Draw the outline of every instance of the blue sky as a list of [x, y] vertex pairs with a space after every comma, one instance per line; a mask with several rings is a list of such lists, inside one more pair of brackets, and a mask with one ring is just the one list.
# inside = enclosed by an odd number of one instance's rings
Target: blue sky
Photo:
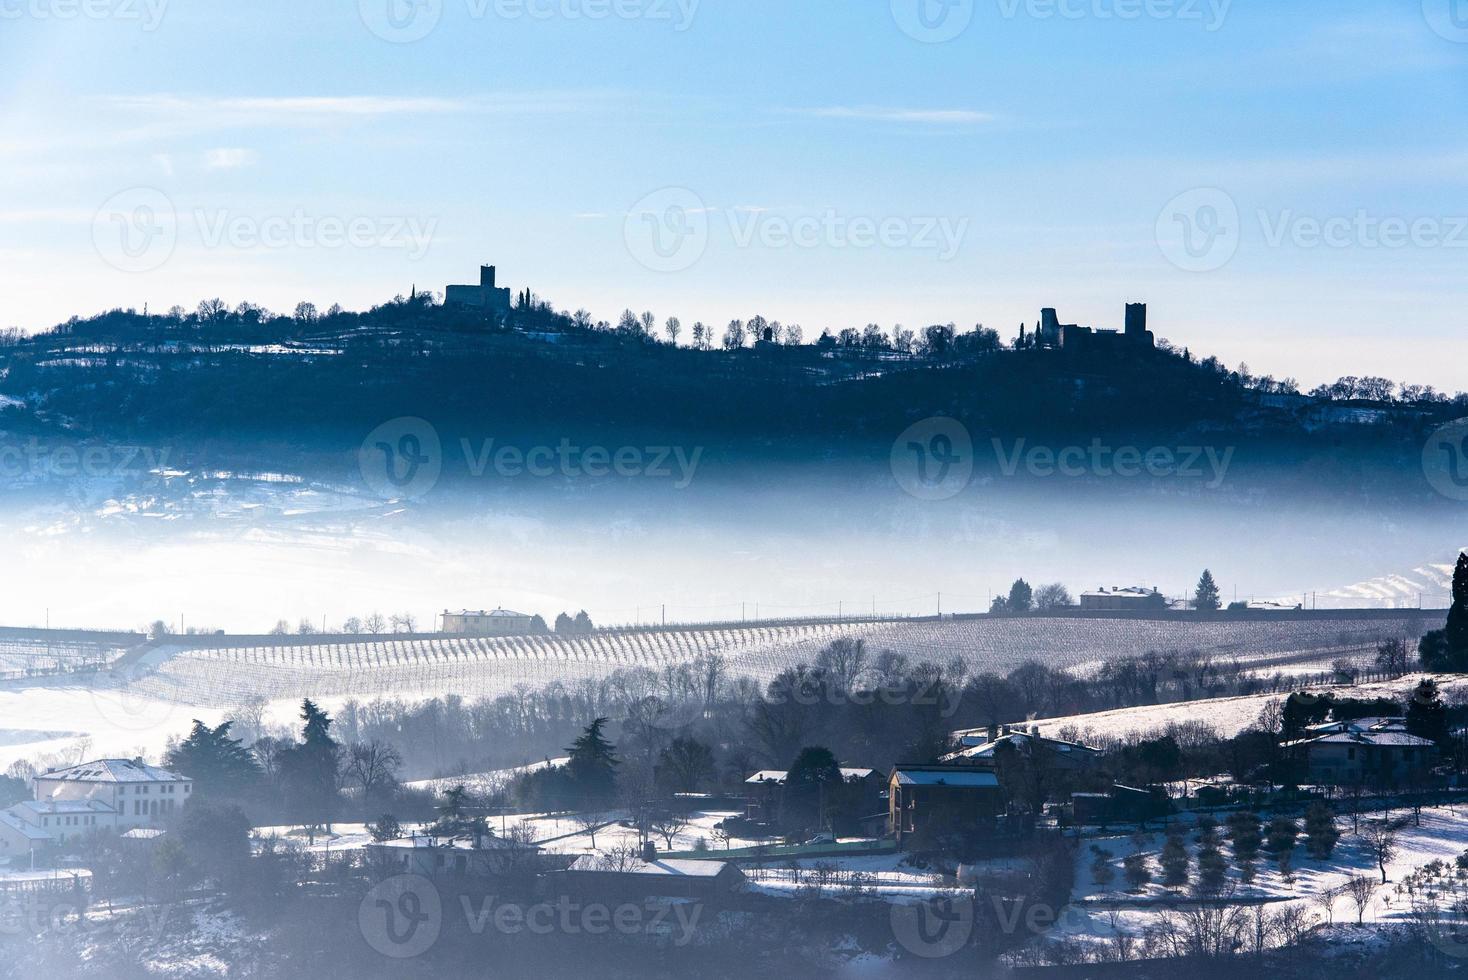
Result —
[[[0, 257], [7, 270], [0, 324], [34, 328], [113, 306], [192, 306], [208, 295], [288, 310], [299, 299], [361, 307], [408, 290], [473, 280], [479, 261], [497, 262], [502, 285], [531, 287], [560, 306], [613, 320], [623, 306], [717, 324], [757, 314], [803, 325], [807, 338], [846, 326], [983, 322], [1008, 336], [1051, 304], [1069, 321], [1119, 327], [1124, 301], [1149, 301], [1154, 331], [1176, 343], [1309, 384], [1350, 372], [1468, 389], [1468, 302], [1468, 1], [1265, 2], [1250, 0], [953, 0], [944, 20], [937, 0], [258, 0], [0, 0]], [[648, 253], [649, 220], [686, 235], [666, 254]], [[161, 228], [140, 250], [119, 253], [116, 237]], [[394, 22], [417, 41], [391, 41]], [[147, 206], [148, 229], [128, 224]]]

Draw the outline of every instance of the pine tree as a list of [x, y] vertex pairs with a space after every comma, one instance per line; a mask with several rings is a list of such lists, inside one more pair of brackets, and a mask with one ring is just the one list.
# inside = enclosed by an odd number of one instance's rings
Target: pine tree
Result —
[[1138, 852], [1126, 856], [1123, 860], [1123, 874], [1126, 879], [1131, 890], [1135, 892], [1139, 891], [1152, 881], [1152, 876], [1145, 854]]
[[1190, 874], [1190, 859], [1181, 833], [1175, 827], [1170, 829], [1160, 854], [1159, 861], [1162, 871], [1162, 883], [1169, 888], [1177, 888], [1187, 884]]
[[1202, 611], [1216, 611], [1221, 607], [1220, 592], [1210, 570], [1205, 569], [1202, 574], [1197, 585], [1194, 600], [1194, 609]]
[[566, 767], [574, 791], [584, 804], [606, 803], [615, 793], [617, 759], [612, 745], [601, 733], [609, 719], [603, 717], [593, 720], [567, 750], [570, 757]]
[[1294, 819], [1283, 816], [1277, 816], [1270, 820], [1268, 827], [1265, 847], [1272, 854], [1280, 855], [1287, 854], [1295, 847], [1298, 834], [1298, 827]]
[[1449, 738], [1449, 726], [1446, 707], [1443, 703], [1437, 684], [1432, 678], [1422, 678], [1409, 700], [1406, 715], [1408, 733], [1442, 744]]
[[1251, 812], [1236, 812], [1227, 817], [1227, 826], [1235, 859], [1242, 865], [1256, 859], [1262, 844], [1262, 835], [1258, 816]]
[[1104, 891], [1108, 890], [1115, 879], [1116, 872], [1109, 853], [1096, 845], [1091, 845], [1092, 854], [1091, 875], [1095, 884]]
[[226, 721], [213, 729], [195, 719], [190, 734], [165, 754], [164, 765], [193, 779], [196, 795], [202, 797], [237, 795], [253, 787], [260, 776], [260, 767], [248, 749], [241, 742], [229, 736], [231, 723]]
[[1324, 860], [1330, 857], [1340, 836], [1333, 814], [1329, 806], [1322, 802], [1315, 802], [1308, 808], [1305, 817], [1306, 848], [1311, 857], [1317, 860]]
[[1225, 858], [1215, 842], [1209, 841], [1200, 848], [1198, 856], [1199, 882], [1199, 889], [1206, 894], [1214, 894], [1221, 890], [1225, 882], [1227, 869]]
[[282, 753], [280, 765], [283, 784], [298, 813], [310, 823], [324, 823], [329, 831], [338, 800], [337, 775], [339, 766], [340, 746], [330, 735], [331, 718], [310, 699], [302, 701], [302, 742]]
[[1006, 601], [1007, 611], [1014, 613], [1025, 613], [1031, 610], [1033, 603], [1033, 588], [1022, 578], [1016, 580], [1012, 585]]

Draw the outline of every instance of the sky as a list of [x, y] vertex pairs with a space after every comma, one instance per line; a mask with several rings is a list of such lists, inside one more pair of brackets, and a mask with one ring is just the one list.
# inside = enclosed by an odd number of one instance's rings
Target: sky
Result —
[[35, 329], [112, 307], [191, 307], [209, 296], [289, 311], [300, 300], [362, 308], [404, 292], [475, 280], [480, 262], [498, 264], [500, 283], [612, 321], [624, 307], [711, 325], [759, 314], [819, 332], [867, 324], [984, 323], [1009, 337], [1052, 305], [1066, 322], [1120, 327], [1126, 301], [1148, 301], [1153, 331], [1176, 344], [1308, 386], [1346, 374], [1379, 374], [1454, 391], [1466, 388], [1468, 284], [1468, 4], [1460, 0], [1232, 0], [250, 0], [0, 0], [0, 260], [6, 270], [0, 325]]

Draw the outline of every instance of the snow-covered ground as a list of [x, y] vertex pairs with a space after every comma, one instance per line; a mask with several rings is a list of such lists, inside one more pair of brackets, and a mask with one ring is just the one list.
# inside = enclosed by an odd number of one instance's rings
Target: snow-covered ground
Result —
[[[1423, 892], [1412, 875], [1432, 861], [1446, 862], [1449, 878], [1455, 878], [1454, 859], [1468, 849], [1468, 807], [1424, 808], [1420, 827], [1412, 823], [1410, 810], [1395, 810], [1391, 817], [1408, 822], [1398, 832], [1396, 851], [1386, 863], [1387, 884], [1382, 884], [1376, 860], [1361, 837], [1353, 835], [1350, 817], [1336, 818], [1342, 834], [1331, 858], [1319, 862], [1306, 853], [1303, 836], [1292, 854], [1290, 878], [1284, 877], [1271, 857], [1261, 853], [1254, 882], [1244, 885], [1221, 827], [1222, 849], [1229, 866], [1225, 892], [1233, 902], [1267, 902], [1272, 910], [1294, 903], [1320, 924], [1356, 923], [1356, 907], [1342, 887], [1353, 877], [1364, 877], [1376, 883], [1361, 916], [1367, 925], [1399, 924], [1410, 915], [1412, 891]], [[1171, 890], [1161, 885], [1157, 859], [1166, 836], [1161, 832], [1141, 836], [1082, 839], [1076, 858], [1076, 878], [1071, 905], [1064, 909], [1055, 928], [1046, 934], [1046, 940], [1072, 939], [1087, 943], [1110, 941], [1120, 929], [1138, 937], [1146, 927], [1157, 924], [1171, 902], [1192, 897], [1187, 889]], [[1122, 873], [1121, 858], [1138, 851], [1146, 855], [1154, 881], [1136, 893], [1128, 891]], [[1111, 886], [1100, 886], [1094, 881], [1092, 844], [1110, 855], [1117, 875]], [[1192, 882], [1197, 878], [1197, 833], [1191, 827], [1185, 836]], [[1329, 910], [1321, 897], [1333, 891]], [[1379, 814], [1362, 814], [1363, 824]]]
[[[1025, 724], [1037, 726], [1042, 734], [1052, 736], [1063, 729], [1075, 730], [1084, 742], [1087, 736], [1114, 737], [1157, 731], [1171, 724], [1200, 722], [1215, 728], [1222, 737], [1232, 737], [1255, 722], [1264, 708], [1272, 701], [1284, 699], [1285, 694], [1260, 694], [1123, 708], [1092, 713], [1034, 720]], [[1445, 698], [1468, 690], [1468, 676], [1453, 674], [1409, 674], [1397, 680], [1328, 688], [1339, 696], [1362, 698], [1385, 697], [1401, 698], [1425, 676], [1434, 676]]]
[[557, 757], [514, 767], [453, 776], [409, 781], [404, 784], [409, 789], [432, 792], [438, 794], [461, 784], [471, 795], [486, 795], [502, 788], [513, 777], [551, 767], [561, 766], [569, 762], [569, 757]]

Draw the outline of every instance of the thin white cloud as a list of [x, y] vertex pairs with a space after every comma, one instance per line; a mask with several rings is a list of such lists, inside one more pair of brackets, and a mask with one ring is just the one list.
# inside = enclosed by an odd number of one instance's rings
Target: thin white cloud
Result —
[[928, 109], [849, 106], [829, 106], [795, 110], [799, 114], [815, 118], [906, 124], [951, 125], [976, 125], [992, 122], [996, 118], [993, 114], [969, 109]]
[[211, 170], [230, 170], [247, 168], [254, 165], [258, 160], [258, 154], [253, 150], [242, 148], [217, 148], [206, 151], [204, 158], [205, 168]]

